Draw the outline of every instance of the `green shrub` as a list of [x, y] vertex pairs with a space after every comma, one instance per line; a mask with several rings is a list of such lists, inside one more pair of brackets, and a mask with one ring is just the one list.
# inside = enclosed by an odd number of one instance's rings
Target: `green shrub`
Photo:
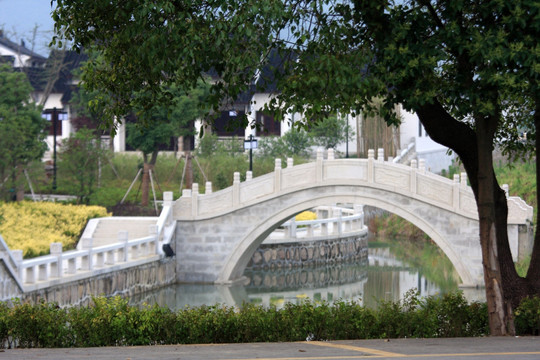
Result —
[[515, 325], [517, 333], [523, 335], [532, 335], [536, 336], [540, 335], [540, 297], [536, 296], [531, 298], [530, 297], [523, 300], [519, 306], [515, 311]]
[[[445, 295], [420, 298], [416, 292], [410, 291], [403, 300], [396, 302], [380, 302], [378, 309], [372, 309], [355, 302], [337, 300], [334, 304], [304, 300], [296, 304], [288, 302], [280, 309], [252, 304], [245, 304], [238, 308], [221, 305], [186, 308], [175, 311], [162, 307], [144, 305], [140, 307], [129, 306], [126, 300], [119, 297], [107, 298], [94, 298], [90, 306], [62, 309], [54, 303], [23, 304], [16, 300], [11, 306], [0, 302], [0, 346], [21, 347], [80, 347], [176, 344], [227, 343], [362, 339], [412, 337], [463, 337], [488, 335], [489, 331], [486, 304], [473, 302], [469, 305], [460, 292]], [[523, 300], [515, 315], [517, 332], [521, 335], [538, 335], [540, 328], [540, 297]]]

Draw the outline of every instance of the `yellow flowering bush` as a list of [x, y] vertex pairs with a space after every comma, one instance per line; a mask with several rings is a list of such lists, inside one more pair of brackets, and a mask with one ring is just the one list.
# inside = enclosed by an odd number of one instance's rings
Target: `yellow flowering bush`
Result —
[[104, 207], [96, 206], [67, 205], [49, 202], [26, 202], [0, 203], [0, 233], [11, 250], [21, 249], [25, 258], [49, 254], [50, 242], [62, 242], [64, 250], [73, 249], [86, 225], [88, 220], [92, 218], [110, 216]]
[[297, 215], [296, 214], [295, 220], [297, 221], [301, 221], [316, 220], [317, 218], [317, 216], [315, 212], [311, 211], [305, 211], [301, 213]]

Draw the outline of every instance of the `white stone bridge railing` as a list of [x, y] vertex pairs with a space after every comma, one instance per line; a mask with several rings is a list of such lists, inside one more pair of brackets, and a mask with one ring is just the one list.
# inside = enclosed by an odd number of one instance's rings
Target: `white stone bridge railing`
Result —
[[[50, 254], [30, 259], [23, 259], [23, 250], [10, 250], [0, 235], [0, 256], [12, 278], [15, 280], [22, 292], [29, 292], [98, 275], [104, 274], [126, 268], [152, 262], [164, 257], [163, 245], [170, 243], [174, 235], [176, 224], [172, 217], [172, 192], [164, 193], [164, 205], [162, 211], [155, 224], [150, 226], [148, 236], [128, 240], [128, 230], [118, 230], [117, 240], [101, 246], [93, 246], [93, 238], [82, 237], [77, 250], [63, 251], [61, 243], [51, 243], [50, 248]], [[0, 300], [9, 299], [10, 295], [0, 291]], [[137, 222], [137, 217], [132, 219]], [[3, 283], [6, 279], [0, 279]]]
[[284, 223], [277, 229], [263, 242], [264, 244], [281, 242], [308, 241], [317, 238], [339, 237], [342, 236], [364, 232], [368, 229], [364, 225], [363, 205], [353, 205], [353, 209], [339, 206], [319, 206], [313, 210], [317, 213], [317, 219], [313, 220], [306, 220], [298, 221], [293, 218]]
[[[335, 159], [333, 149], [329, 149], [327, 159], [323, 160], [323, 152], [320, 148], [315, 162], [293, 166], [293, 159], [287, 159], [287, 168], [282, 168], [281, 159], [275, 159], [275, 172], [254, 178], [248, 170], [245, 182], [240, 182], [240, 173], [234, 172], [233, 186], [216, 192], [212, 192], [212, 183], [206, 182], [206, 194], [200, 194], [198, 184], [193, 184], [192, 190], [183, 190], [182, 197], [174, 204], [174, 215], [177, 220], [187, 220], [206, 219], [222, 215], [243, 207], [250, 206], [262, 201], [287, 193], [320, 185], [358, 185], [386, 190], [414, 198], [472, 219], [478, 220], [477, 208], [473, 192], [468, 185], [466, 173], [456, 174], [452, 180], [432, 173], [426, 170], [424, 159], [412, 160], [410, 166], [384, 161], [383, 149], [379, 149], [376, 160], [374, 150], [368, 150], [368, 159]], [[508, 197], [509, 215], [508, 224], [521, 224], [532, 220], [532, 208], [518, 197]]]

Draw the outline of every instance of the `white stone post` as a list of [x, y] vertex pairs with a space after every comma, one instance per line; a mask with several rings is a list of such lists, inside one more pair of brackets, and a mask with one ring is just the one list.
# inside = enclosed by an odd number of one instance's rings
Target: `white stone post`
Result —
[[212, 184], [212, 182], [210, 181], [206, 181], [205, 184], [205, 193], [206, 195], [211, 194], [213, 193]]
[[453, 186], [452, 184], [453, 190], [453, 206], [454, 210], [458, 210], [460, 206], [460, 177], [458, 174], [454, 174], [453, 179]]
[[287, 168], [289, 168], [293, 167], [294, 163], [294, 159], [292, 158], [287, 158]]
[[374, 181], [374, 159], [375, 153], [373, 149], [369, 149], [368, 152], [368, 167], [367, 171], [368, 181], [369, 183], [373, 183]]
[[425, 163], [425, 159], [419, 159], [419, 170], [421, 173], [425, 173], [426, 169]]
[[335, 159], [335, 155], [334, 150], [333, 148], [329, 148], [327, 151], [327, 156], [328, 160], [333, 160]]
[[233, 177], [233, 190], [232, 188], [233, 194], [233, 206], [238, 206], [240, 203], [240, 173], [238, 172], [234, 172]]
[[416, 192], [417, 188], [416, 184], [417, 182], [417, 178], [416, 174], [417, 170], [417, 160], [413, 159], [414, 160], [411, 160], [410, 179], [410, 190], [414, 195]]
[[461, 175], [461, 186], [462, 188], [466, 188], [468, 186], [467, 183], [467, 174], [466, 172], [462, 172]]
[[89, 271], [93, 269], [93, 260], [92, 262], [93, 253], [92, 255], [93, 239], [91, 238], [82, 238], [81, 241], [82, 247], [81, 245], [82, 249], [83, 250], [87, 251], [87, 254], [82, 256], [81, 263], [81, 268], [84, 270], [89, 270]]
[[163, 206], [172, 206], [173, 204], [173, 192], [171, 191], [167, 191], [163, 193]]
[[382, 162], [384, 162], [384, 150], [383, 148], [379, 148], [378, 150], [377, 157], [377, 161]]
[[327, 222], [323, 222], [322, 224], [321, 222], [321, 236], [324, 236], [328, 235], [328, 224]]
[[289, 233], [289, 238], [296, 238], [296, 229], [297, 227], [295, 217], [294, 217], [290, 220]]
[[56, 262], [52, 263], [51, 262], [50, 272], [50, 276], [53, 277], [58, 277], [58, 278], [62, 277], [63, 272], [62, 249], [62, 243], [51, 243], [50, 246], [50, 253], [51, 255], [56, 257]]
[[248, 181], [252, 180], [253, 176], [253, 175], [252, 171], [247, 171], [246, 174], [246, 181]]
[[191, 189], [183, 189], [182, 192], [182, 197], [191, 197]]
[[198, 214], [198, 203], [199, 187], [198, 183], [193, 183], [192, 186], [191, 196], [192, 204], [192, 215], [195, 216]]
[[314, 224], [308, 224], [307, 231], [307, 237], [309, 238], [313, 238], [314, 234]]
[[276, 193], [280, 191], [281, 189], [281, 172], [282, 168], [281, 159], [277, 158], [279, 159], [275, 159], [274, 179], [274, 192]]
[[342, 209], [340, 208], [333, 208], [332, 215], [332, 217], [336, 219], [337, 220], [333, 221], [334, 226], [333, 230], [333, 234], [342, 235]]
[[118, 241], [124, 245], [120, 250], [121, 254], [119, 254], [118, 259], [118, 261], [127, 262], [128, 260], [128, 231], [123, 230], [118, 232]]
[[147, 256], [151, 254], [158, 254], [159, 252], [159, 248], [160, 234], [158, 234], [158, 226], [156, 225], [150, 225], [149, 228], [149, 234], [154, 237], [154, 241], [151, 242], [149, 246], [145, 247], [146, 252], [142, 252], [144, 256]]
[[353, 210], [354, 208], [354, 214], [362, 214], [362, 215], [358, 222], [359, 224], [358, 230], [359, 229], [363, 228], [364, 224], [364, 218], [363, 205], [354, 205]]
[[23, 271], [22, 267], [23, 255], [23, 251], [21, 250], [12, 250], [11, 253], [13, 258], [17, 265], [17, 269], [18, 273], [17, 275], [20, 281], [22, 282], [23, 280]]
[[323, 178], [323, 152], [322, 148], [318, 148], [317, 150], [316, 165], [316, 174], [317, 178], [316, 179], [318, 183], [322, 182]]

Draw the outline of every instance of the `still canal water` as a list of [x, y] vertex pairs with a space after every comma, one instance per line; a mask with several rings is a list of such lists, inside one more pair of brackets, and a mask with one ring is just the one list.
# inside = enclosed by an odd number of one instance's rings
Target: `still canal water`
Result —
[[[434, 245], [427, 249], [428, 259], [425, 259], [426, 250], [414, 250], [420, 253], [409, 260], [403, 259], [404, 255], [399, 250], [399, 242], [382, 243], [370, 242], [368, 261], [358, 264], [336, 264], [327, 266], [285, 270], [263, 271], [247, 271], [243, 274], [246, 278], [245, 283], [232, 286], [219, 285], [185, 284], [174, 285], [130, 298], [132, 305], [147, 303], [179, 309], [189, 306], [224, 304], [231, 306], [249, 303], [280, 307], [286, 302], [298, 302], [308, 298], [315, 301], [334, 301], [339, 299], [357, 301], [367, 306], [376, 307], [379, 300], [400, 300], [410, 289], [417, 289], [421, 296], [435, 295], [458, 290], [459, 280], [449, 261], [433, 250]], [[465, 296], [471, 301], [475, 300], [484, 301], [484, 289], [463, 289]]]

